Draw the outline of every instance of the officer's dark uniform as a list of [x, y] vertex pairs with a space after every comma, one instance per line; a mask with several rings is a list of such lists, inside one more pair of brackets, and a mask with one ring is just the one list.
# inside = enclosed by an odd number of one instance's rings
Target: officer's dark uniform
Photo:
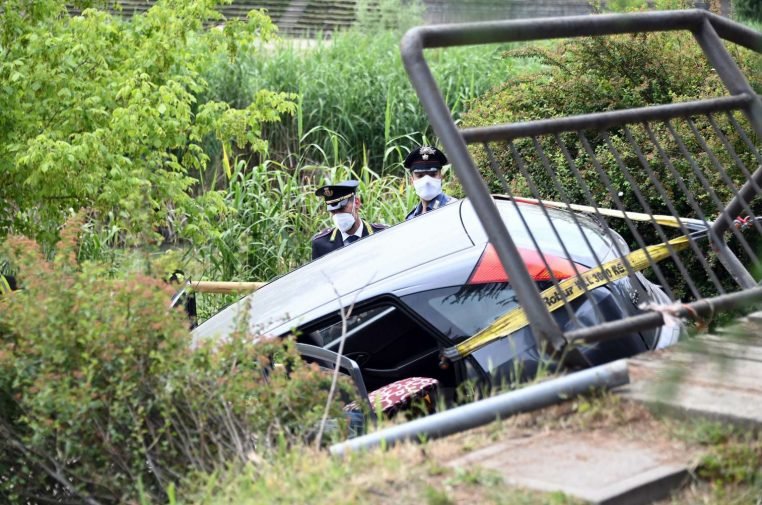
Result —
[[[335, 211], [342, 208], [355, 197], [359, 182], [350, 180], [333, 185], [327, 185], [316, 190], [315, 195], [324, 198], [329, 211]], [[355, 241], [358, 237], [352, 236], [347, 237], [347, 243], [343, 239], [343, 235], [337, 227], [331, 227], [320, 231], [312, 237], [312, 256], [313, 260]], [[362, 220], [363, 229], [360, 236], [365, 237], [387, 228], [387, 225], [372, 223]]]
[[[439, 150], [430, 146], [422, 146], [409, 153], [404, 162], [404, 166], [412, 172], [427, 172], [437, 170], [441, 171], [442, 167], [448, 163], [446, 156]], [[435, 210], [450, 203], [457, 201], [457, 199], [442, 192], [429, 202], [428, 201], [427, 211]], [[405, 219], [406, 221], [423, 214], [423, 203], [419, 202], [407, 215]]]

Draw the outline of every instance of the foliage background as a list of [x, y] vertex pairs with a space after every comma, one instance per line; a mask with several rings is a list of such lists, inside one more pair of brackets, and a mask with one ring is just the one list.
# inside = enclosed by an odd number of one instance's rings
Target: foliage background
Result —
[[200, 72], [218, 58], [235, 58], [241, 46], [251, 46], [254, 40], [268, 40], [276, 28], [262, 12], [252, 12], [247, 20], [226, 23], [224, 29], [205, 30], [205, 21], [220, 20], [213, 1], [184, 2], [168, 1], [158, 3], [145, 14], [125, 21], [101, 10], [86, 9], [82, 16], [68, 17], [63, 2], [13, 0], [2, 9], [0, 78], [4, 84], [0, 90], [0, 159], [5, 183], [0, 188], [0, 236], [13, 230], [51, 242], [67, 213], [85, 207], [91, 210], [94, 221], [118, 227], [126, 244], [138, 236], [143, 243], [155, 240], [154, 227], [173, 223], [182, 236], [199, 239], [212, 231], [210, 219], [224, 210], [222, 195], [213, 191], [190, 194], [196, 181], [188, 172], [203, 170], [209, 158], [201, 146], [209, 135], [261, 152], [265, 146], [260, 136], [262, 122], [277, 121], [281, 114], [295, 110], [289, 95], [258, 90], [246, 108], [234, 109], [224, 102], [198, 101], [197, 97], [209, 86]]
[[[291, 339], [269, 339], [248, 333], [248, 321], [243, 317], [239, 329], [224, 342], [201, 342], [190, 348], [186, 316], [179, 310], [166, 310], [173, 289], [158, 280], [135, 274], [111, 278], [93, 264], [77, 262], [77, 238], [82, 230], [81, 215], [67, 223], [53, 260], [46, 260], [37, 243], [23, 237], [10, 237], [2, 250], [24, 273], [24, 289], [0, 300], [0, 499], [6, 503], [52, 500], [57, 503], [135, 503], [139, 498], [165, 503], [177, 483], [196, 472], [211, 472], [225, 464], [250, 461], [296, 443], [308, 443], [314, 436], [324, 412], [331, 377], [302, 361]], [[331, 436], [346, 436], [340, 403], [333, 403], [330, 413], [337, 426]], [[352, 399], [352, 391], [341, 381], [340, 388]]]
[[[61, 0], [6, 0], [0, 10], [0, 226], [0, 268], [18, 273], [24, 290], [0, 301], [0, 488], [9, 502], [22, 502], [39, 493], [80, 502], [82, 496], [100, 496], [104, 502], [172, 501], [174, 486], [201, 471], [214, 487], [214, 472], [230, 460], [251, 461], [310, 436], [326, 384], [298, 361], [287, 341], [267, 347], [248, 345], [252, 337], [241, 333], [227, 346], [189, 351], [182, 317], [163, 308], [171, 290], [155, 279], [180, 265], [196, 278], [266, 280], [307, 261], [309, 237], [328, 220], [312, 190], [324, 182], [358, 177], [367, 220], [397, 223], [415, 200], [399, 162], [418, 143], [435, 141], [400, 65], [398, 35], [364, 25], [362, 33], [339, 34], [308, 49], [273, 39], [273, 24], [259, 12], [248, 20], [206, 30], [220, 21], [214, 0], [164, 0], [145, 15], [124, 21], [95, 8], [76, 18], [66, 17]], [[490, 121], [544, 117], [715, 95], [718, 81], [682, 38], [624, 37], [607, 41], [587, 39], [557, 46], [464, 48], [429, 53], [435, 75], [458, 122], [474, 125]], [[749, 76], [761, 76], [759, 62], [735, 52]], [[62, 222], [84, 208], [83, 220], [61, 231]], [[292, 374], [271, 371], [271, 357], [277, 356]], [[655, 66], [648, 58], [654, 53], [667, 63]], [[9, 238], [8, 234], [24, 234], [38, 239]], [[511, 181], [519, 192], [527, 188], [517, 179]], [[546, 185], [542, 196], [552, 197], [554, 188]], [[157, 258], [161, 245], [173, 248]], [[570, 194], [577, 189], [565, 178]]]
[[[13, 0], [2, 12], [4, 31], [0, 76], [4, 84], [0, 96], [0, 163], [6, 183], [0, 189], [0, 238], [13, 231], [37, 238], [46, 250], [55, 242], [62, 221], [81, 208], [89, 209], [88, 230], [80, 245], [83, 257], [108, 259], [116, 271], [125, 260], [113, 251], [126, 247], [155, 248], [180, 245], [187, 254], [173, 262], [198, 276], [262, 281], [308, 260], [308, 240], [327, 220], [311, 193], [316, 186], [354, 174], [362, 180], [368, 219], [398, 223], [413, 200], [413, 192], [404, 184], [401, 160], [416, 144], [434, 141], [400, 62], [397, 32], [387, 32], [367, 22], [354, 32], [335, 34], [330, 41], [317, 39], [310, 49], [273, 38], [275, 27], [260, 13], [252, 13], [247, 22], [227, 22], [224, 29], [205, 30], [205, 26], [220, 22], [216, 0], [158, 2], [148, 13], [123, 20], [96, 9], [86, 10], [82, 17], [66, 17], [62, 1]], [[433, 54], [437, 75], [446, 90], [448, 102], [459, 115], [468, 100], [504, 79], [513, 69], [501, 65], [501, 72], [482, 72], [500, 59], [500, 48], [458, 49]], [[407, 15], [406, 22], [414, 22], [416, 12], [387, 10], [390, 21]], [[189, 260], [201, 258], [201, 267]]]
[[734, 0], [732, 4], [736, 15], [739, 18], [760, 23], [762, 23], [762, 4], [756, 0]]

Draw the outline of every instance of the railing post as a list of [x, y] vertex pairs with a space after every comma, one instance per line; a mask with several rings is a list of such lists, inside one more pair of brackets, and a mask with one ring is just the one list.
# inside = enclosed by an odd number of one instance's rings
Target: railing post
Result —
[[708, 17], [703, 21], [698, 29], [692, 33], [712, 66], [732, 95], [748, 94], [752, 99], [744, 110], [754, 130], [758, 136], [762, 137], [762, 101], [725, 48]]
[[[708, 16], [694, 33], [694, 36], [708, 59], [727, 88], [733, 95], [746, 94], [752, 97], [747, 106], [743, 109], [753, 129], [758, 136], [762, 137], [762, 102], [746, 78], [725, 48]], [[720, 260], [728, 271], [742, 288], [746, 289], [756, 286], [756, 281], [723, 241], [723, 235], [729, 228], [734, 219], [742, 212], [745, 202], [750, 202], [757, 194], [757, 189], [762, 181], [762, 165], [753, 174], [751, 180], [746, 182], [737, 195], [727, 205], [720, 216], [716, 219], [711, 228], [710, 233]]]
[[548, 342], [556, 350], [563, 349], [565, 341], [559, 327], [544, 305], [537, 288], [521, 260], [521, 257], [503, 222], [498, 210], [481, 176], [468, 153], [466, 144], [451, 117], [449, 110], [423, 57], [422, 28], [416, 28], [407, 32], [401, 41], [401, 50], [403, 61], [409, 77], [436, 134], [444, 146], [454, 169], [480, 220], [482, 225], [495, 249], [522, 306], [525, 310], [540, 350], [543, 342]]
[[[634, 122], [640, 123], [649, 120], [668, 121], [673, 118], [690, 118], [694, 115], [725, 111], [738, 131], [733, 112], [742, 111], [748, 119], [750, 130], [762, 139], [762, 102], [724, 46], [719, 34], [725, 39], [757, 52], [762, 52], [762, 34], [729, 20], [705, 11], [695, 9], [686, 11], [657, 12], [621, 15], [575, 16], [571, 17], [419, 27], [408, 31], [401, 43], [402, 58], [409, 78], [436, 134], [442, 143], [488, 237], [493, 245], [532, 327], [538, 344], [547, 343], [560, 350], [576, 331], [591, 331], [587, 328], [563, 334], [555, 320], [545, 307], [537, 287], [528, 274], [484, 181], [468, 151], [467, 144], [476, 142], [509, 141], [513, 139], [588, 129], [599, 130]], [[686, 103], [661, 105], [473, 128], [459, 131], [423, 56], [424, 49], [465, 45], [635, 33], [677, 31], [690, 31], [732, 96], [702, 99]], [[756, 254], [733, 227], [735, 218], [746, 209], [755, 220], [755, 227], [762, 232], [749, 204], [758, 194], [762, 181], [762, 165], [747, 181], [728, 203], [719, 198], [700, 173], [700, 169], [691, 159], [691, 165], [715, 207], [721, 211], [707, 230], [711, 242], [724, 268], [745, 291], [757, 284], [746, 266], [727, 245], [723, 235], [731, 229], [746, 252], [757, 263]], [[723, 292], [723, 285], [694, 243], [694, 248], [717, 290]], [[759, 161], [759, 152], [742, 130], [738, 132]], [[708, 216], [694, 201], [691, 205], [704, 221], [711, 221], [714, 216]], [[714, 167], [725, 179], [728, 175], [715, 159]], [[694, 286], [694, 297], [702, 298]], [[660, 320], [648, 323], [658, 326]], [[745, 163], [736, 157], [736, 163]], [[742, 166], [745, 176], [749, 172]]]

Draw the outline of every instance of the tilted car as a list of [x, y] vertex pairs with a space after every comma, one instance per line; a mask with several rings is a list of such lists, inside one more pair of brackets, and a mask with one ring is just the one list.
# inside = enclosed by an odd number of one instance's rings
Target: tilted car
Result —
[[[487, 327], [500, 316], [519, 304], [470, 202], [466, 199], [387, 229], [309, 263], [273, 281], [208, 319], [193, 331], [194, 340], [221, 337], [232, 331], [244, 308], [248, 307], [249, 326], [254, 334], [282, 336], [295, 332], [298, 341], [337, 352], [342, 336], [342, 310], [347, 314], [343, 354], [358, 363], [369, 391], [406, 377], [435, 378], [444, 397], [451, 397], [458, 385], [469, 379], [492, 385], [533, 376], [539, 366], [553, 366], [553, 362], [539, 351], [529, 325], [483, 347], [463, 359], [442, 364], [442, 350], [461, 342]], [[576, 269], [590, 268], [630, 252], [624, 240], [586, 215], [495, 197], [496, 204], [527, 266], [542, 290], [549, 286], [546, 262], [551, 264], [556, 278], [574, 277]], [[618, 319], [637, 312], [640, 302], [670, 302], [662, 290], [638, 273], [633, 279], [628, 276], [595, 289], [553, 313], [562, 330]], [[657, 330], [623, 335], [616, 339], [581, 348], [586, 364], [595, 365], [670, 344], [677, 339], [679, 328], [666, 326]]]

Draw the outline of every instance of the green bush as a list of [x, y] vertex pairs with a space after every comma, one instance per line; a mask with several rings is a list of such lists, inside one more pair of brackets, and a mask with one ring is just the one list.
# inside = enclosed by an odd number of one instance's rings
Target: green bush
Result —
[[[254, 10], [246, 21], [227, 21], [222, 29], [207, 29], [205, 23], [223, 21], [216, 7], [222, 0], [160, 0], [147, 11], [126, 21], [97, 9], [85, 9], [81, 16], [68, 16], [64, 0], [7, 0], [0, 9], [0, 147], [0, 164], [3, 182], [0, 186], [0, 238], [11, 232], [25, 234], [51, 244], [71, 209], [90, 208], [94, 222], [119, 228], [121, 243], [157, 241], [156, 228], [171, 226], [183, 236], [202, 240], [212, 227], [212, 218], [224, 210], [219, 193], [199, 191], [197, 174], [205, 172], [208, 157], [202, 148], [209, 137], [261, 153], [266, 146], [260, 135], [263, 123], [273, 122], [295, 109], [288, 95], [253, 89], [244, 108], [234, 109], [225, 103], [198, 100], [208, 87], [201, 72], [219, 58], [234, 59], [241, 50], [249, 50], [257, 41], [270, 39], [275, 29], [268, 16]], [[106, 2], [78, 1], [79, 6]]]
[[762, 22], [762, 4], [757, 0], [733, 0], [733, 6], [736, 17], [747, 20]]
[[[474, 102], [463, 120], [464, 125], [475, 126], [522, 121], [685, 101], [729, 94], [689, 34], [665, 33], [588, 38], [566, 41], [548, 49], [531, 48], [510, 52], [505, 56], [541, 58], [545, 65], [538, 73], [509, 81]], [[601, 131], [584, 132], [590, 144], [586, 150], [575, 133], [560, 134], [560, 145], [567, 150], [596, 204], [602, 207], [615, 207], [614, 201], [618, 196], [626, 209], [639, 211], [643, 209]], [[642, 125], [630, 125], [630, 133], [675, 205], [676, 214], [697, 218], [679, 181], [684, 181], [690, 191], [695, 193], [710, 220], [720, 210], [693, 172], [693, 168], [665, 123], [655, 122], [651, 125], [654, 136], [672, 162], [679, 178], [672, 173]], [[583, 186], [570, 168], [563, 151], [551, 135], [537, 139], [551, 167], [548, 172], [531, 139], [518, 139], [512, 143], [542, 198], [556, 200], [567, 198], [573, 203], [587, 203]], [[654, 213], [672, 214], [629, 143], [624, 128], [613, 128], [606, 133]], [[685, 143], [685, 148], [708, 179], [708, 184], [722, 203], [733, 195], [685, 120], [674, 120], [671, 125]], [[744, 180], [743, 174], [705, 116], [694, 117], [696, 128], [736, 184]], [[493, 143], [494, 156], [505, 174], [507, 184], [514, 194], [534, 197], [512, 154], [510, 145]], [[727, 117], [718, 114], [713, 117], [745, 165], [753, 171], [757, 163], [748, 147], [730, 125]], [[473, 155], [493, 192], [503, 192], [503, 186], [490, 167], [488, 154], [481, 146], [473, 146]], [[736, 49], [733, 53], [758, 90], [762, 83], [759, 73], [754, 72], [760, 61], [760, 55]], [[681, 279], [674, 279], [677, 297], [686, 294]], [[661, 241], [652, 230], [643, 230], [647, 242]], [[629, 239], [628, 231], [621, 222], [612, 223]], [[737, 113], [735, 118], [750, 132], [746, 119]], [[594, 160], [609, 180], [600, 177]]]
[[[13, 236], [2, 247], [18, 272], [23, 289], [0, 298], [0, 501], [7, 503], [51, 502], [62, 503], [126, 503], [143, 499], [165, 501], [172, 488], [194, 472], [212, 472], [235, 460], [247, 461], [265, 456], [270, 449], [311, 438], [324, 411], [330, 377], [301, 362], [291, 340], [267, 340], [240, 330], [224, 342], [202, 342], [192, 350], [184, 314], [167, 309], [172, 290], [160, 281], [140, 275], [129, 275], [122, 279], [108, 279], [95, 265], [76, 263], [76, 238], [82, 222], [73, 221], [64, 229], [54, 260], [45, 261], [36, 242]], [[330, 414], [341, 418], [339, 406], [334, 406]]]

